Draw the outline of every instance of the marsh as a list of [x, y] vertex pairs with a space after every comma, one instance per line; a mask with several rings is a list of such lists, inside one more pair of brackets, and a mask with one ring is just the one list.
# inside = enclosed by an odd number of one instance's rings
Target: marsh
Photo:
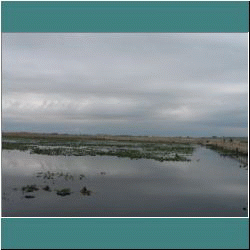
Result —
[[[236, 160], [228, 157], [221, 157], [218, 153], [207, 148], [195, 145], [191, 153], [185, 151], [185, 155], [190, 161], [160, 161], [156, 159], [134, 158], [105, 155], [86, 155], [82, 156], [68, 155], [52, 155], [32, 153], [28, 150], [24, 151], [2, 149], [2, 217], [9, 217], [148, 217], [246, 217], [248, 213], [248, 187], [248, 170], [239, 167], [240, 163]], [[31, 186], [36, 188], [31, 192], [24, 192], [26, 187], [31, 191]]]

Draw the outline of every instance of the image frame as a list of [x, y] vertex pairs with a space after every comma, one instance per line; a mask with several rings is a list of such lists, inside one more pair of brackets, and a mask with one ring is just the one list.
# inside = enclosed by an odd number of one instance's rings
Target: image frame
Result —
[[[48, 248], [58, 248], [67, 249], [72, 248], [78, 249], [90, 248], [95, 249], [136, 248], [153, 249], [169, 248], [173, 249], [188, 248], [202, 248], [219, 249], [223, 248], [234, 249], [248, 249], [248, 235], [249, 215], [248, 218], [90, 218], [1, 218], [1, 243], [3, 249]], [[248, 33], [248, 2], [163, 2], [83, 2], [72, 2], [68, 1], [62, 2], [21, 2], [1, 1], [1, 32], [8, 32], [190, 32], [233, 32]], [[64, 19], [60, 18], [64, 15]]]

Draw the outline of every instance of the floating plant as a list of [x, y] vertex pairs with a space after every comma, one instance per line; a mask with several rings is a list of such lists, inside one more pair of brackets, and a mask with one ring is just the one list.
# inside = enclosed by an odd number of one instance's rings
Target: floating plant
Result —
[[22, 191], [25, 192], [31, 192], [39, 190], [39, 189], [34, 183], [33, 185], [29, 185], [22, 187]]
[[84, 179], [85, 175], [81, 174], [80, 174], [79, 178], [81, 181], [83, 177]]
[[72, 194], [71, 193], [70, 189], [68, 188], [63, 188], [65, 189], [57, 190], [57, 195], [64, 196]]
[[35, 198], [35, 196], [29, 195], [25, 195], [25, 198], [29, 198], [27, 199], [31, 198]]
[[43, 188], [41, 188], [45, 191], [51, 192], [51, 190], [49, 186], [48, 185]]
[[80, 193], [84, 195], [91, 196], [89, 195], [93, 192], [89, 190], [86, 188], [86, 186], [82, 188], [80, 192], [82, 192]]
[[[179, 144], [169, 143], [136, 142], [112, 141], [83, 141], [79, 142], [66, 140], [53, 138], [54, 142], [43, 141], [39, 140], [35, 141], [31, 144], [28, 142], [19, 143], [14, 141], [7, 141], [3, 142], [2, 147], [4, 149], [9, 149], [30, 150], [30, 153], [49, 155], [79, 156], [83, 156], [87, 155], [94, 156], [110, 156], [123, 157], [137, 160], [138, 159], [151, 159], [162, 162], [165, 161], [190, 161], [185, 157], [192, 154], [195, 148], [191, 145], [186, 143]], [[53, 174], [49, 174], [43, 178], [53, 178]], [[174, 157], [174, 153], [182, 154], [178, 158]], [[38, 173], [37, 177], [41, 177]]]

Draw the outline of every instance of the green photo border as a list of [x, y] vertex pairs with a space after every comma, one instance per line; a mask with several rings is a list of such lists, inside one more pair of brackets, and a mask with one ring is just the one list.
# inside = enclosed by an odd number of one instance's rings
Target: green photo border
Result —
[[243, 249], [248, 249], [248, 222], [246, 219], [196, 218], [191, 219], [185, 218], [135, 218], [64, 218], [38, 218], [34, 219], [28, 218], [2, 218], [2, 245], [3, 249], [54, 249], [58, 248], [65, 249], [167, 249]]
[[[249, 242], [248, 235], [249, 218], [1, 218], [2, 249], [54, 249], [58, 248], [67, 249], [112, 249], [119, 248], [128, 249], [132, 248], [147, 249], [161, 249], [165, 248], [176, 249], [203, 249], [248, 249]], [[1, 26], [2, 32], [249, 32], [248, 21], [248, 2], [124, 2], [14, 2], [2, 1], [1, 6]]]
[[34, 2], [30, 1], [24, 2], [14, 2], [2, 1], [2, 32], [248, 32], [248, 2], [146, 2], [62, 2]]

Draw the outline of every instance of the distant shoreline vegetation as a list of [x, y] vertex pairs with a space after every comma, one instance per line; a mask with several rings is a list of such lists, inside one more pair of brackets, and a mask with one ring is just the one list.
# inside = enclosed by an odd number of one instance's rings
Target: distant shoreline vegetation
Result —
[[219, 140], [224, 140], [229, 141], [233, 139], [235, 141], [239, 141], [243, 143], [248, 143], [248, 137], [229, 137], [222, 136], [224, 137], [212, 136], [197, 137], [187, 136], [162, 136], [140, 135], [120, 135], [98, 134], [93, 135], [91, 134], [84, 134], [52, 133], [43, 133], [21, 132], [2, 132], [2, 137], [15, 138], [23, 138], [21, 137], [33, 139], [62, 140], [113, 140], [124, 141], [122, 140], [129, 141], [140, 141], [157, 142], [192, 143], [198, 143], [203, 140], [208, 140], [212, 141]]
[[[7, 135], [3, 133], [2, 142], [2, 149], [28, 151], [32, 154], [54, 155], [75, 156], [87, 156], [85, 155], [94, 156], [98, 155], [101, 156], [113, 156], [134, 159], [151, 159], [162, 162], [165, 161], [189, 161], [191, 160], [187, 157], [192, 155], [194, 148], [187, 142], [183, 144], [175, 143], [159, 143], [159, 141], [153, 142], [134, 140], [136, 138], [126, 137], [127, 141], [121, 140], [117, 140], [120, 137], [110, 136], [95, 136], [97, 137], [89, 136], [69, 136], [53, 134], [45, 135], [46, 134], [12, 133]], [[115, 138], [116, 140], [110, 140]]]
[[202, 137], [198, 138], [192, 137], [168, 137], [146, 136], [112, 135], [77, 135], [50, 133], [51, 134], [40, 133], [16, 132], [6, 133], [2, 132], [2, 149], [28, 151], [32, 154], [54, 155], [75, 156], [83, 156], [87, 155], [94, 156], [110, 156], [123, 157], [133, 159], [152, 159], [158, 161], [190, 161], [189, 155], [190, 157], [194, 150], [194, 145], [202, 145], [214, 150], [221, 154], [234, 157], [238, 155], [248, 156], [248, 138], [232, 137]]
[[102, 141], [74, 142], [61, 142], [57, 143], [45, 142], [33, 142], [31, 145], [30, 142], [2, 141], [2, 149], [11, 150], [29, 151], [32, 154], [52, 155], [77, 156], [87, 156], [85, 155], [94, 156], [98, 155], [101, 156], [110, 156], [123, 157], [133, 159], [152, 159], [158, 161], [191, 161], [185, 156], [191, 155], [193, 151], [193, 147], [189, 145], [172, 145], [149, 143], [122, 143], [111, 141], [107, 143], [103, 143]]

